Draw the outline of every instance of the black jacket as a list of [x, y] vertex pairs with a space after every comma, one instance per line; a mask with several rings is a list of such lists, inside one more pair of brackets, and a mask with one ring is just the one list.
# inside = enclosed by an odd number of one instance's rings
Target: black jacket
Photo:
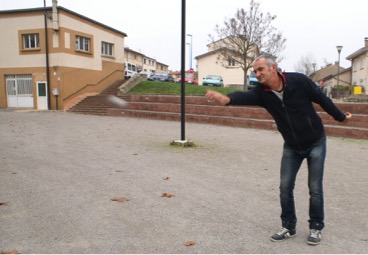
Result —
[[246, 92], [235, 92], [227, 95], [231, 98], [230, 105], [255, 105], [263, 107], [271, 114], [275, 121], [279, 131], [282, 135], [285, 143], [299, 149], [303, 149], [307, 148], [324, 137], [325, 133], [322, 121], [313, 106], [313, 102], [318, 104], [330, 115], [336, 120], [341, 122], [345, 120], [346, 116], [335, 105], [321, 90], [316, 84], [303, 74], [299, 73], [280, 73], [284, 83], [284, 88], [283, 99], [281, 102], [280, 98], [267, 87], [261, 84]]

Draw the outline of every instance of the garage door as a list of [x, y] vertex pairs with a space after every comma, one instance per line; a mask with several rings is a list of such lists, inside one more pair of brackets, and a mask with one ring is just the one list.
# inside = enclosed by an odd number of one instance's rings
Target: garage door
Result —
[[6, 77], [7, 99], [7, 107], [26, 108], [34, 108], [33, 94], [32, 83], [32, 75], [8, 75]]

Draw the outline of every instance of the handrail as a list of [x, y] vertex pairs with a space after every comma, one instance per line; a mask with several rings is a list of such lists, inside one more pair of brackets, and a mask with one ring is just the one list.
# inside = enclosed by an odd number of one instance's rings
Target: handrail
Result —
[[96, 83], [91, 84], [87, 84], [79, 89], [73, 92], [69, 95], [63, 98], [62, 100], [65, 101], [77, 94], [81, 91], [87, 88], [88, 87], [92, 86], [96, 86], [103, 82], [103, 81], [107, 79], [117, 72], [122, 72], [120, 73], [124, 74], [123, 70], [114, 70], [114, 71], [104, 77]]

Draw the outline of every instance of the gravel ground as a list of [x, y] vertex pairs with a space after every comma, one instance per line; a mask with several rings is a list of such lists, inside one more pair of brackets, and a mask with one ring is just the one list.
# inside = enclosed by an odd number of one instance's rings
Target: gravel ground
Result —
[[[299, 253], [303, 254], [332, 253], [368, 253], [368, 198], [367, 189], [368, 141], [329, 137], [325, 174], [325, 195], [326, 227], [323, 232], [323, 241], [319, 246], [313, 247], [306, 244], [308, 232], [308, 198], [306, 164], [302, 165], [297, 181], [295, 192], [298, 220], [297, 236], [282, 243], [273, 243], [268, 239], [280, 226], [280, 210], [278, 193], [279, 177], [279, 167], [282, 145], [281, 136], [276, 132], [270, 131], [190, 123], [186, 123], [186, 138], [195, 143], [193, 148], [170, 146], [170, 142], [181, 139], [180, 122], [176, 122], [120, 117], [105, 117], [50, 111], [0, 110], [0, 252], [15, 251], [19, 253], [187, 253]], [[111, 201], [115, 198], [125, 198], [125, 202]]]

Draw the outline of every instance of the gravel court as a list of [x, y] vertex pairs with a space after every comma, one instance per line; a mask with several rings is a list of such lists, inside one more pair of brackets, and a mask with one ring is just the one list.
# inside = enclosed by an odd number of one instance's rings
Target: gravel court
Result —
[[[0, 158], [0, 201], [7, 204], [0, 206], [0, 251], [15, 250], [20, 253], [212, 253], [368, 253], [368, 213], [367, 176], [366, 172], [368, 147], [368, 141], [328, 137], [325, 183], [326, 224], [321, 245], [314, 247], [308, 246], [305, 242], [308, 232], [308, 196], [306, 166], [304, 162], [298, 176], [295, 192], [298, 220], [297, 237], [281, 243], [272, 243], [268, 238], [280, 227], [278, 190], [280, 157], [282, 150], [282, 138], [276, 131], [259, 130], [192, 123], [186, 123], [186, 137], [198, 145], [194, 148], [179, 148], [168, 145], [171, 141], [180, 139], [180, 122], [117, 117], [104, 117], [49, 111], [0, 110], [0, 137], [2, 142]], [[118, 202], [110, 200], [117, 197], [125, 197], [130, 201]], [[176, 196], [169, 198], [160, 196], [166, 192]], [[195, 242], [192, 246], [183, 245], [189, 241]]]

